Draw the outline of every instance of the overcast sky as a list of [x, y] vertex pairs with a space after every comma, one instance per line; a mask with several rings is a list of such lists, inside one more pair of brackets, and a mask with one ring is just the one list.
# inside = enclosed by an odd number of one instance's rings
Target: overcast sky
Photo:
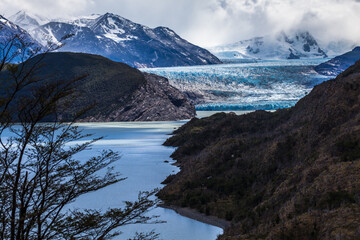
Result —
[[110, 12], [118, 14], [135, 22], [151, 27], [166, 26], [171, 28], [184, 38], [201, 46], [206, 47], [233, 42], [259, 36], [271, 34], [281, 30], [297, 29], [308, 30], [319, 39], [325, 41], [345, 39], [355, 41], [360, 45], [360, 0], [0, 0], [0, 14], [8, 17], [20, 10], [49, 17], [66, 17]]

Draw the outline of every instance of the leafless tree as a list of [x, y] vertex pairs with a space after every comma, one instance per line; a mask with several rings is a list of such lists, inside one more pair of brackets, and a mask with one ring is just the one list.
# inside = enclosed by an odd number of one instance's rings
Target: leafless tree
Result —
[[[112, 170], [111, 165], [119, 159], [119, 154], [110, 150], [105, 150], [99, 155], [87, 160], [79, 160], [76, 155], [87, 149], [100, 138], [89, 141], [82, 141], [89, 137], [73, 124], [84, 112], [76, 113], [71, 123], [64, 123], [58, 118], [58, 114], [64, 107], [71, 106], [74, 96], [74, 87], [84, 76], [73, 79], [64, 79], [60, 81], [52, 81], [48, 79], [38, 79], [37, 72], [41, 69], [43, 57], [38, 58], [35, 62], [30, 60], [42, 50], [42, 56], [55, 48], [46, 50], [35, 48], [20, 34], [0, 37], [1, 58], [0, 63], [0, 239], [20, 240], [43, 239], [97, 239], [101, 240], [110, 239], [120, 234], [119, 227], [130, 224], [157, 222], [154, 218], [144, 215], [156, 205], [156, 200], [150, 200], [156, 191], [140, 193], [137, 202], [126, 202], [126, 206], [121, 209], [109, 209], [105, 211], [91, 209], [85, 210], [65, 210], [67, 205], [82, 195], [105, 187], [123, 180], [119, 175]], [[157, 235], [153, 233], [136, 235], [135, 239], [156, 239]], [[98, 175], [99, 170], [107, 169], [106, 174]], [[56, 120], [49, 123], [43, 123], [50, 117]]]

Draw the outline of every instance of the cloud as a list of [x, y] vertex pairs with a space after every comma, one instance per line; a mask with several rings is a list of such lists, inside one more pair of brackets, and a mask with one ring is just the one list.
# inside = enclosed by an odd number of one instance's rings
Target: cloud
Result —
[[1, 6], [7, 6], [0, 13], [8, 16], [21, 9], [50, 17], [62, 17], [84, 15], [95, 13], [113, 12], [134, 21], [151, 27], [162, 26], [167, 26], [173, 29], [187, 40], [206, 47], [220, 44], [229, 43], [257, 36], [273, 34], [278, 31], [296, 29], [308, 30], [320, 40], [326, 42], [343, 38], [360, 42], [360, 32], [355, 28], [360, 19], [360, 0], [311, 0], [307, 1], [291, 0], [161, 0], [57, 0], [50, 1], [46, 0], [0, 0]]
[[[95, 6], [96, 0], [60, 0], [62, 1], [54, 0], [50, 1], [46, 0], [0, 0], [1, 6], [5, 6], [1, 11], [4, 11], [7, 16], [15, 13], [20, 10], [25, 10], [30, 13], [35, 14], [43, 15], [44, 16], [56, 18], [61, 17], [65, 17], [77, 14], [85, 11], [91, 9], [91, 7]], [[1, 14], [5, 14], [2, 12], [0, 12]]]

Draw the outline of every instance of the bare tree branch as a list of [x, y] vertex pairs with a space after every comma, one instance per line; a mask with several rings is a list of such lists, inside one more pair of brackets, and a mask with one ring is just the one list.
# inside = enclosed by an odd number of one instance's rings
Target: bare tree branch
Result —
[[[65, 123], [58, 119], [59, 113], [64, 107], [72, 105], [76, 86], [85, 76], [80, 76], [76, 78], [52, 81], [51, 76], [44, 78], [37, 77], [43, 66], [43, 62], [48, 52], [58, 49], [58, 45], [46, 50], [35, 49], [22, 35], [14, 35], [4, 39], [0, 39], [0, 85], [0, 239], [21, 240], [64, 239], [88, 239], [107, 240], [121, 234], [119, 227], [130, 224], [160, 223], [155, 216], [144, 215], [156, 206], [157, 200], [152, 200], [156, 191], [140, 193], [137, 202], [126, 202], [124, 209], [109, 209], [105, 211], [91, 209], [66, 211], [66, 206], [84, 194], [95, 191], [124, 180], [119, 174], [113, 171], [112, 164], [120, 158], [119, 154], [110, 150], [105, 150], [97, 156], [92, 157], [87, 160], [80, 160], [76, 157], [83, 151], [90, 149], [92, 144], [102, 138], [83, 141], [91, 136], [82, 132], [74, 123], [88, 108], [83, 109], [74, 115], [73, 121]], [[155, 239], [159, 236], [154, 233], [139, 234], [133, 239]], [[106, 173], [100, 175], [98, 171], [107, 169]], [[54, 121], [50, 123], [43, 123], [50, 118]], [[41, 52], [40, 57], [32, 58]], [[72, 144], [81, 140], [81, 144]]]

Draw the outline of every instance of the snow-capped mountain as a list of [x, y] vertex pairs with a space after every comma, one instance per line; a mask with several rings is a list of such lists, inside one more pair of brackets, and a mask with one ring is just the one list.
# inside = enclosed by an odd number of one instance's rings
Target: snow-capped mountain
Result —
[[63, 22], [75, 25], [82, 27], [85, 27], [90, 26], [95, 23], [96, 19], [100, 17], [102, 15], [98, 14], [93, 14], [89, 16], [84, 16], [70, 20], [57, 20], [53, 22]]
[[37, 27], [39, 27], [39, 26], [49, 22], [50, 20], [44, 17], [42, 17], [38, 15], [30, 15], [28, 14], [24, 11], [20, 11], [15, 14], [9, 17], [9, 20], [15, 23], [21, 27], [22, 28], [27, 30], [28, 31], [32, 30]]
[[93, 15], [76, 19], [66, 20], [53, 20], [45, 24], [38, 26], [29, 24], [28, 27], [30, 34], [45, 46], [49, 42], [58, 44], [64, 36], [73, 35], [72, 37], [64, 41], [65, 45], [60, 51], [82, 52], [101, 55], [116, 61], [124, 62], [132, 66], [141, 67], [155, 67], [178, 66], [213, 64], [221, 63], [219, 59], [206, 50], [192, 44], [183, 39], [172, 30], [165, 27], [158, 27], [153, 29], [133, 22], [118, 15], [107, 13], [103, 15]]
[[30, 35], [23, 29], [17, 25], [10, 21], [6, 18], [0, 15], [0, 36], [2, 39], [6, 37], [10, 37], [16, 35], [23, 35], [28, 38], [31, 39]]
[[310, 33], [305, 31], [306, 32], [296, 32], [290, 35], [282, 31], [274, 36], [259, 37], [230, 44], [212, 48], [210, 51], [220, 58], [240, 58], [244, 59], [248, 58], [269, 59], [289, 59], [312, 58], [324, 58], [328, 56], [319, 45], [315, 39]]
[[[42, 47], [36, 40], [32, 38], [28, 32], [4, 17], [0, 15], [0, 48], [4, 50], [10, 50], [8, 56], [10, 56], [24, 46], [27, 45], [27, 50], [41, 51]], [[8, 51], [0, 51], [0, 59], [4, 59], [3, 58], [7, 52]], [[15, 57], [12, 61], [13, 62], [21, 61], [19, 57]], [[9, 41], [12, 41], [12, 44], [9, 44]]]

